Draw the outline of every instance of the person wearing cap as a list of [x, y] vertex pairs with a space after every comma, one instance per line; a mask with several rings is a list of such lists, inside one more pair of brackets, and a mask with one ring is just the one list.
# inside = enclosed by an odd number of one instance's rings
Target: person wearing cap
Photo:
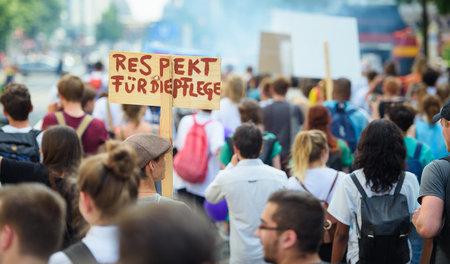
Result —
[[[430, 263], [450, 263], [450, 185], [449, 179], [450, 173], [450, 156], [442, 159], [433, 161], [425, 167], [422, 176], [419, 194], [418, 201], [422, 206], [414, 212], [412, 221], [418, 232], [423, 238], [428, 239], [428, 243], [424, 242], [424, 247], [422, 251], [422, 259], [426, 261], [431, 258]], [[445, 104], [439, 113], [433, 117], [433, 122], [441, 121], [443, 129], [443, 135], [448, 152], [450, 149], [450, 99]], [[433, 251], [431, 254], [431, 242]]]
[[163, 180], [165, 176], [165, 160], [164, 155], [171, 150], [171, 142], [167, 139], [151, 133], [138, 133], [127, 138], [124, 143], [132, 147], [136, 151], [138, 160], [137, 159], [137, 164], [141, 171], [140, 185], [138, 191], [138, 204], [149, 203], [170, 202], [174, 201], [170, 199], [162, 196], [156, 190], [155, 182]]

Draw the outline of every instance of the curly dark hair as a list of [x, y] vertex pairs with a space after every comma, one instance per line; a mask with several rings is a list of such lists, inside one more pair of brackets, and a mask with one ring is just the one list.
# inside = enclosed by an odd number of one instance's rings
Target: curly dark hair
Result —
[[367, 184], [372, 183], [371, 190], [377, 193], [389, 191], [398, 180], [400, 175], [405, 169], [406, 148], [403, 137], [399, 128], [393, 122], [383, 119], [379, 119], [371, 122], [362, 133], [357, 149], [358, 153], [355, 159], [355, 163], [358, 168], [362, 168], [366, 178]]

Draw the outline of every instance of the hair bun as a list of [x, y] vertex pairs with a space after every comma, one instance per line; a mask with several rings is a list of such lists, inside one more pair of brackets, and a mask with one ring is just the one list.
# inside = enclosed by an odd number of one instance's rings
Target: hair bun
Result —
[[134, 150], [130, 147], [123, 144], [118, 145], [120, 146], [115, 146], [108, 154], [105, 166], [110, 169], [114, 176], [119, 179], [126, 180], [130, 178], [136, 168], [137, 170], [136, 155]]

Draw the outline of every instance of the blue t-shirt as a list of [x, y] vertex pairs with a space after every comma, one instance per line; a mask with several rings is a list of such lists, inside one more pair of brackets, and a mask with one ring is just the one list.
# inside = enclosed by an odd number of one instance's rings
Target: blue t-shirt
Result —
[[447, 150], [445, 142], [442, 131], [442, 127], [440, 123], [438, 123], [431, 125], [429, 123], [422, 120], [415, 121], [416, 133], [416, 139], [426, 144], [431, 148], [434, 158], [435, 159], [439, 159], [447, 156], [450, 154]]

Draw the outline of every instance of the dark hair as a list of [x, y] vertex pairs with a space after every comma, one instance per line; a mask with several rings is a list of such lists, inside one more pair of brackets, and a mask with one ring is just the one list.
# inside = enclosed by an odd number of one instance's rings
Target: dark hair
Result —
[[309, 108], [308, 110], [305, 127], [306, 130], [311, 130], [315, 129], [323, 131], [326, 134], [329, 148], [331, 152], [337, 151], [338, 150], [336, 137], [333, 136], [330, 130], [331, 122], [331, 117], [329, 113], [328, 108], [322, 105], [316, 105]]
[[80, 191], [89, 195], [92, 199], [96, 207], [100, 210], [102, 219], [104, 217], [108, 218], [115, 216], [124, 208], [129, 205], [135, 203], [137, 198], [140, 174], [140, 170], [137, 166], [136, 158], [136, 154], [133, 148], [124, 144], [118, 144], [117, 141], [107, 141], [107, 152], [90, 157], [83, 161], [81, 165], [77, 184]]
[[10, 225], [17, 234], [17, 238], [19, 243], [19, 253], [23, 255], [31, 255], [47, 261], [51, 254], [58, 250], [61, 245], [64, 230], [65, 214], [66, 209], [64, 200], [55, 192], [41, 184], [35, 183], [23, 183], [23, 184], [4, 186], [0, 189], [0, 226]]
[[93, 86], [87, 83], [84, 83], [84, 89], [82, 98], [81, 103], [82, 107], [84, 108], [88, 102], [94, 100], [97, 94], [97, 92], [93, 87]]
[[280, 95], [285, 95], [287, 92], [290, 85], [290, 80], [284, 77], [279, 77], [275, 79], [272, 84], [274, 93]]
[[210, 226], [205, 219], [195, 214], [183, 206], [166, 203], [167, 204], [148, 204], [133, 208], [123, 215], [119, 221], [120, 239], [120, 258], [119, 263], [128, 264], [174, 264], [187, 263], [191, 264], [214, 263], [216, 239], [209, 227]]
[[383, 73], [387, 76], [398, 76], [398, 70], [395, 61], [389, 61], [385, 63]]
[[81, 102], [83, 96], [84, 88], [84, 84], [80, 78], [76, 76], [68, 74], [63, 76], [60, 80], [57, 85], [59, 94], [64, 98], [69, 101], [72, 102]]
[[50, 169], [50, 177], [60, 177], [64, 175], [65, 178], [71, 177], [76, 175], [83, 156], [83, 152], [81, 142], [73, 127], [56, 125], [45, 130], [42, 140], [42, 145], [41, 145], [43, 156], [43, 163]]
[[238, 108], [242, 123], [248, 122], [252, 122], [257, 125], [263, 123], [263, 116], [261, 108], [256, 100], [248, 98], [245, 98], [241, 100], [242, 101], [238, 104]]
[[428, 67], [426, 71], [423, 73], [422, 77], [422, 81], [428, 86], [435, 86], [436, 84], [436, 82], [440, 74], [439, 73], [439, 72], [433, 69]]
[[395, 104], [391, 107], [387, 109], [389, 109], [387, 113], [387, 116], [388, 114], [390, 120], [398, 126], [403, 132], [407, 132], [407, 131], [411, 126], [414, 122], [414, 120], [416, 113], [414, 109], [412, 107], [405, 104]]
[[305, 253], [314, 253], [318, 252], [319, 247], [322, 241], [324, 229], [324, 211], [319, 201], [312, 195], [306, 192], [302, 192], [290, 190], [281, 190], [272, 194], [269, 198], [268, 202], [277, 204], [277, 208], [272, 216], [272, 220], [277, 223], [277, 226], [281, 228], [293, 229], [297, 235], [297, 245], [300, 252]]
[[14, 83], [10, 83], [4, 88], [2, 93], [0, 97], [0, 101], [3, 106], [5, 111], [11, 116], [11, 118], [17, 121], [23, 121], [27, 120], [30, 112], [32, 108], [31, 98], [28, 90], [26, 86], [22, 84]]
[[375, 70], [371, 70], [367, 72], [366, 75], [369, 82], [373, 81], [374, 79], [378, 74]]
[[435, 95], [426, 95], [422, 100], [422, 110], [426, 116], [427, 120], [427, 122], [431, 125], [435, 124], [432, 120], [433, 117], [440, 112], [441, 106], [441, 101], [439, 97]]
[[142, 118], [143, 110], [144, 106], [140, 105], [137, 105], [123, 104], [122, 107], [123, 112], [127, 119], [128, 120], [136, 124], [137, 127], [140, 123]]
[[334, 80], [333, 95], [334, 99], [340, 101], [349, 101], [351, 96], [351, 83], [349, 79], [345, 78], [340, 78], [335, 81]]
[[245, 123], [237, 128], [233, 136], [233, 142], [243, 158], [258, 158], [260, 154], [262, 143], [262, 134], [260, 130], [252, 123]]
[[92, 67], [92, 69], [98, 71], [102, 71], [104, 67], [102, 63], [100, 61], [95, 63], [94, 63]]
[[362, 168], [366, 178], [367, 184], [372, 183], [371, 190], [377, 193], [389, 191], [392, 188], [393, 184], [397, 182], [401, 172], [405, 170], [406, 149], [403, 137], [398, 127], [392, 122], [385, 119], [379, 119], [371, 122], [363, 131], [357, 148], [358, 152], [355, 158], [355, 163], [358, 168]]

